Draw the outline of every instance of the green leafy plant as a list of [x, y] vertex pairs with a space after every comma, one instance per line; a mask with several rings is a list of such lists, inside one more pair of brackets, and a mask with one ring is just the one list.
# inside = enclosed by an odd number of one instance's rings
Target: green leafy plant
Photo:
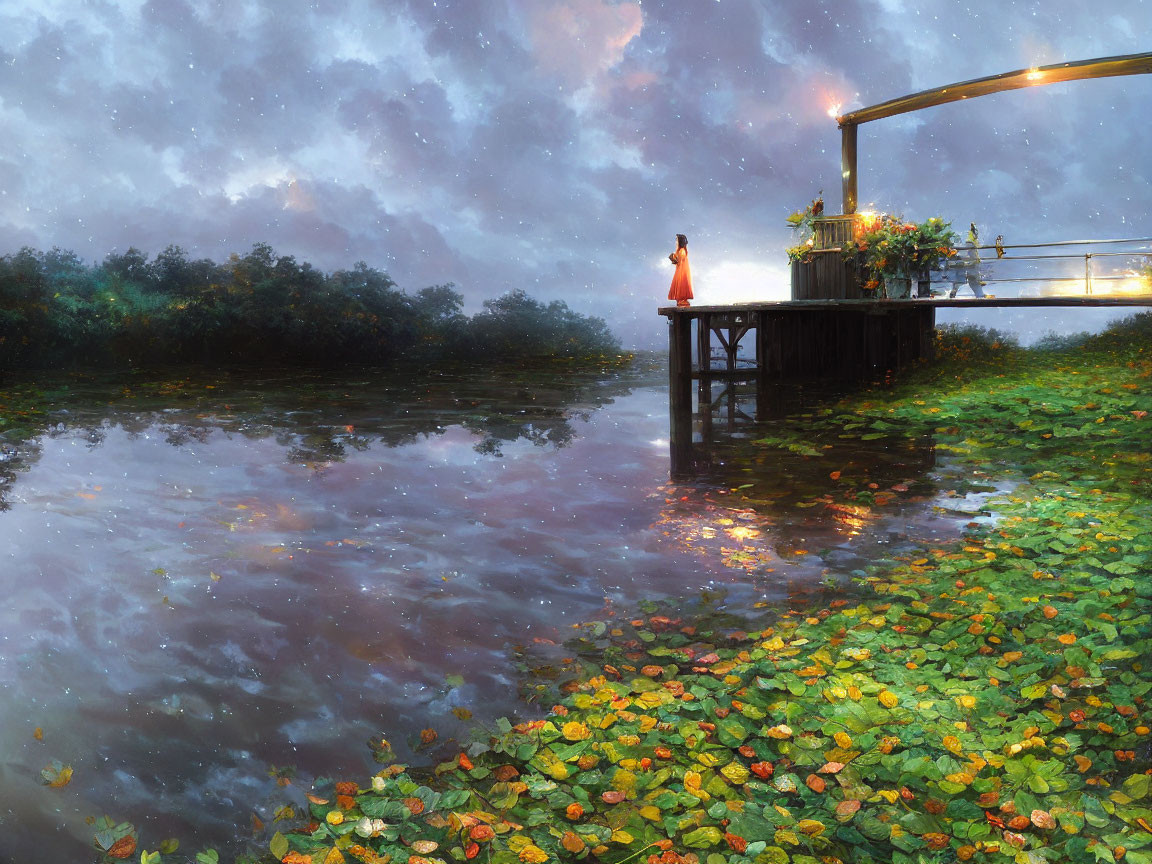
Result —
[[859, 235], [856, 239], [855, 247], [848, 250], [849, 255], [863, 254], [866, 277], [865, 290], [875, 291], [888, 275], [905, 277], [938, 267], [941, 261], [956, 254], [957, 234], [951, 230], [951, 224], [935, 217], [921, 223], [906, 222], [902, 217], [889, 214], [862, 221]]

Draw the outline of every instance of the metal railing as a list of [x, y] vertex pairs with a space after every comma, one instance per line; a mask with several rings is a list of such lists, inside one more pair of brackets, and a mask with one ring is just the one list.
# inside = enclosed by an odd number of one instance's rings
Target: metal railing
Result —
[[[1119, 239], [1055, 241], [1018, 244], [999, 244], [959, 247], [958, 255], [947, 259], [942, 267], [931, 272], [933, 286], [944, 280], [963, 289], [971, 270], [982, 286], [996, 284], [1036, 285], [1037, 296], [1068, 295], [1069, 291], [1044, 292], [1043, 285], [1083, 285], [1083, 294], [1152, 294], [1152, 238], [1125, 238]], [[1057, 249], [1070, 250], [1060, 253], [1010, 254], [1014, 250]], [[1130, 248], [1111, 251], [1095, 251], [1100, 246], [1126, 246]]]

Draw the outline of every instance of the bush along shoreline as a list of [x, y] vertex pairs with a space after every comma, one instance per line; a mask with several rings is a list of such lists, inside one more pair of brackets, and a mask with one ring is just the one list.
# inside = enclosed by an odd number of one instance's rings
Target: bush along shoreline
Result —
[[[943, 336], [945, 362], [890, 390], [865, 394], [787, 421], [761, 447], [786, 450], [789, 439], [820, 445], [846, 436], [930, 436], [948, 459], [1009, 490], [988, 501], [994, 521], [970, 523], [958, 540], [912, 541], [900, 554], [855, 574], [856, 586], [825, 606], [785, 612], [749, 631], [651, 606], [633, 620], [589, 621], [571, 647], [585, 667], [545, 717], [479, 731], [432, 771], [390, 765], [364, 782], [317, 780], [307, 798], [308, 813], [282, 811], [261, 859], [300, 864], [434, 864], [475, 860], [505, 864], [586, 861], [659, 864], [834, 864], [838, 862], [1152, 862], [1152, 774], [1148, 663], [1152, 656], [1152, 426], [1151, 316], [1144, 316], [1056, 351], [1026, 351], [968, 330]], [[863, 496], [837, 465], [829, 465], [828, 503]], [[391, 762], [390, 745], [373, 741], [378, 761]], [[169, 856], [144, 850], [141, 860], [156, 864]], [[433, 729], [423, 743], [439, 747]]]
[[409, 296], [385, 273], [360, 262], [350, 269], [326, 273], [258, 243], [247, 255], [232, 255], [226, 263], [189, 259], [180, 247], [170, 246], [151, 260], [135, 249], [109, 256], [99, 265], [86, 265], [74, 253], [57, 249], [43, 252], [28, 248], [0, 258], [0, 369], [41, 369], [77, 366], [105, 368], [179, 363], [339, 365], [404, 361], [431, 362], [516, 360], [533, 357], [585, 358], [619, 354], [621, 346], [602, 319], [576, 313], [560, 300], [543, 304], [519, 289], [484, 303], [481, 313], [464, 316], [462, 295], [450, 284], [427, 287]]

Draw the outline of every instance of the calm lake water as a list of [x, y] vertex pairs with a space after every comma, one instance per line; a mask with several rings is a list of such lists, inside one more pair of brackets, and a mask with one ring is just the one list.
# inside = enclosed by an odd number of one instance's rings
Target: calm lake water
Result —
[[[215, 844], [229, 861], [253, 830], [253, 814], [269, 825], [278, 806], [298, 802], [316, 774], [362, 780], [373, 771], [367, 740], [385, 735], [403, 760], [428, 761], [437, 754], [411, 753], [422, 728], [463, 737], [476, 721], [543, 710], [523, 700], [524, 664], [559, 664], [574, 626], [656, 598], [703, 597], [736, 613], [789, 607], [815, 592], [842, 590], [846, 575], [924, 535], [952, 536], [981, 503], [923, 441], [849, 441], [818, 459], [801, 454], [768, 460], [751, 441], [772, 427], [738, 427], [708, 450], [710, 467], [689, 482], [669, 483], [666, 371], [651, 357], [622, 370], [457, 373], [416, 379], [375, 371], [270, 375], [172, 372], [113, 377], [64, 376], [38, 382], [51, 409], [31, 435], [9, 437], [0, 480], [0, 577], [6, 597], [0, 612], [0, 861], [82, 861], [92, 859], [90, 818], [105, 814], [135, 823], [147, 849], [174, 835], [187, 853]], [[833, 467], [873, 481], [887, 505], [867, 516], [822, 497]], [[42, 786], [39, 772], [54, 758], [74, 767], [74, 779], [62, 789]], [[273, 775], [294, 772], [297, 783], [281, 787]], [[802, 411], [813, 397], [801, 394], [790, 406]], [[466, 723], [452, 709], [474, 712]]]

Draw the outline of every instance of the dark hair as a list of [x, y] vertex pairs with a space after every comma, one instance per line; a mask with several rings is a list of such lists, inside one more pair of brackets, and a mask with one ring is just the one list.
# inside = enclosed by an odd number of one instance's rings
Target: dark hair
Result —
[[677, 233], [678, 248], [687, 248], [688, 242], [686, 235]]

